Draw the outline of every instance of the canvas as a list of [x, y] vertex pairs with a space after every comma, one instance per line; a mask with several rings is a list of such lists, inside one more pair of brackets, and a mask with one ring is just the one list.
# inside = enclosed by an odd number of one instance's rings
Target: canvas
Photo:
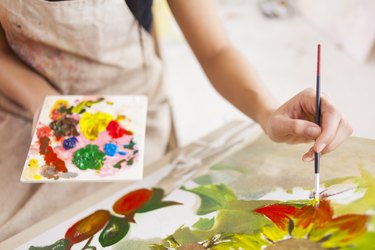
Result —
[[143, 167], [143, 157], [147, 107], [147, 98], [143, 96], [47, 96], [43, 105], [36, 127], [25, 163], [21, 178], [21, 182], [32, 182], [95, 181], [130, 180], [142, 179]]
[[[201, 165], [203, 161], [192, 164], [193, 160], [189, 155], [176, 167], [187, 171], [166, 171], [169, 165], [140, 182], [117, 192], [84, 211], [77, 211], [76, 215], [61, 223], [52, 226], [43, 233], [23, 245], [19, 249], [150, 249], [158, 250], [182, 249], [210, 249], [214, 250], [233, 249], [375, 249], [375, 153], [370, 150], [375, 144], [369, 140], [351, 138], [338, 150], [328, 156], [322, 158], [322, 190], [320, 203], [316, 204], [310, 197], [313, 189], [313, 165], [302, 163], [300, 158], [310, 145], [294, 146], [272, 143], [265, 135], [215, 164]], [[199, 173], [181, 186], [179, 181], [192, 169], [199, 169]]]

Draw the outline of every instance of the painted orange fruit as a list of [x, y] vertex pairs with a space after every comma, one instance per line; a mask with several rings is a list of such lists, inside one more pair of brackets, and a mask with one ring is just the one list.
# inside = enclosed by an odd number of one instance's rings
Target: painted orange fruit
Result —
[[110, 217], [110, 215], [109, 211], [105, 210], [98, 210], [86, 217], [77, 222], [73, 225], [66, 231], [65, 238], [69, 240], [72, 245], [87, 239], [94, 235], [104, 227], [107, 223]]

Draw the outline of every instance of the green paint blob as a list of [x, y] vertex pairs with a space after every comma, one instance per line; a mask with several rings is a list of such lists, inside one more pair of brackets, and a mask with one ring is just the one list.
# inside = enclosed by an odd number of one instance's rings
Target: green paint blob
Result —
[[102, 102], [105, 99], [102, 97], [100, 98], [99, 98], [95, 101], [89, 100], [83, 101], [81, 102], [75, 106], [70, 107], [72, 113], [79, 114], [83, 114], [81, 113], [85, 112], [85, 108], [89, 108], [95, 104]]
[[133, 150], [135, 145], [137, 144], [132, 140], [134, 139], [131, 139], [130, 143], [126, 145], [124, 145], [124, 148], [127, 149]]
[[100, 151], [98, 146], [90, 144], [85, 147], [78, 150], [74, 153], [74, 156], [72, 161], [78, 168], [82, 170], [91, 169], [95, 169], [97, 170], [101, 168], [104, 160], [105, 154], [104, 152]]
[[123, 159], [119, 161], [115, 164], [114, 165], [113, 167], [116, 168], [120, 169], [121, 168], [121, 164], [127, 160]]

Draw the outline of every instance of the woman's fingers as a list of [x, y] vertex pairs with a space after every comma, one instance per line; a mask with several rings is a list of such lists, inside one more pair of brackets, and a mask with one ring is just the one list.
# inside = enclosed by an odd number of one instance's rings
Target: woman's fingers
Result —
[[313, 160], [314, 158], [314, 147], [311, 147], [308, 152], [303, 155], [302, 160], [305, 162], [309, 162]]
[[322, 132], [318, 138], [316, 140], [314, 147], [315, 152], [319, 153], [324, 150], [326, 146], [332, 143], [335, 138], [342, 118], [340, 112], [333, 107], [326, 99], [322, 99], [321, 114], [321, 126]]
[[[321, 153], [321, 154], [325, 154], [334, 150], [349, 136], [350, 136], [352, 132], [352, 128], [349, 124], [345, 119], [341, 119], [338, 127], [337, 132], [334, 138], [324, 149]], [[303, 155], [302, 160], [306, 162], [312, 161], [314, 158], [315, 147], [314, 146], [310, 148], [308, 152]]]
[[288, 121], [285, 121], [285, 131], [283, 131], [289, 135], [291, 139], [290, 143], [292, 143], [307, 142], [315, 139], [321, 134], [321, 130], [319, 126], [318, 126], [314, 123], [305, 120], [295, 119], [290, 119], [289, 117]]
[[277, 141], [281, 141], [289, 143], [307, 142], [316, 139], [320, 135], [321, 131], [319, 126], [312, 122], [300, 119], [293, 119], [285, 115], [276, 115], [271, 122], [273, 127], [272, 132], [274, 136], [273, 140]]
[[352, 128], [345, 119], [341, 119], [340, 122], [339, 127], [336, 134], [334, 139], [327, 145], [321, 153], [324, 154], [332, 151], [338, 147], [346, 138], [352, 134]]

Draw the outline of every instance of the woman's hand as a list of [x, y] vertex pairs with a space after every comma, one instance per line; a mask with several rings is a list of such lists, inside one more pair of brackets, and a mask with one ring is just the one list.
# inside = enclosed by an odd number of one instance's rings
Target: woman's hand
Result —
[[315, 140], [314, 146], [306, 153], [302, 156], [304, 161], [311, 161], [315, 152], [324, 154], [333, 150], [341, 144], [352, 132], [352, 128], [335, 107], [326, 95], [322, 94], [321, 99], [321, 128], [314, 123], [315, 117], [315, 91], [312, 89], [306, 89], [288, 101], [271, 114], [266, 125], [262, 127], [271, 139], [277, 142], [283, 142], [291, 144]]

